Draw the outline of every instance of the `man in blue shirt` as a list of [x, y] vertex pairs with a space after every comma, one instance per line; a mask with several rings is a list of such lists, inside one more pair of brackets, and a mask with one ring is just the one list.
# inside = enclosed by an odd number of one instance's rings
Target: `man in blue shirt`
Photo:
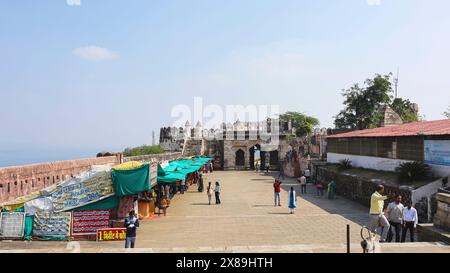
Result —
[[125, 219], [124, 227], [128, 230], [126, 230], [126, 235], [125, 248], [134, 248], [135, 243], [136, 239], [136, 230], [138, 226], [139, 228], [139, 221], [135, 214], [134, 210], [133, 210], [131, 211], [130, 211], [129, 215], [130, 216]]

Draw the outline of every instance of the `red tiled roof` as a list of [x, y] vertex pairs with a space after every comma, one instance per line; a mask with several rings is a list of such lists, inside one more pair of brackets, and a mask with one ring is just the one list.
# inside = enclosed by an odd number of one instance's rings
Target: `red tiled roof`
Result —
[[347, 138], [370, 137], [388, 137], [411, 136], [424, 135], [429, 136], [450, 135], [450, 119], [444, 119], [446, 120], [441, 120], [409, 123], [400, 125], [378, 128], [362, 130], [339, 134], [326, 136], [328, 138]]

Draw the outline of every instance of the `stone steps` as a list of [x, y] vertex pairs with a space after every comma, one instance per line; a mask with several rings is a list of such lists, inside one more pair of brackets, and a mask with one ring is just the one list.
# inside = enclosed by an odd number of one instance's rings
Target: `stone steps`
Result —
[[[115, 248], [100, 248], [89, 246], [83, 246], [83, 243], [80, 244], [80, 248], [74, 247], [73, 241], [70, 247], [63, 248], [41, 249], [22, 249], [0, 250], [0, 253], [78, 253], [82, 252], [87, 253], [125, 253], [129, 252], [136, 253], [223, 253], [346, 253], [346, 244], [308, 244], [286, 245], [271, 245], [249, 246], [235, 246], [213, 247], [183, 247], [161, 248], [137, 248], [133, 249]], [[440, 243], [417, 242], [415, 243], [389, 243], [381, 245], [380, 253], [450, 253], [450, 246]], [[363, 253], [359, 244], [351, 244], [351, 253]]]

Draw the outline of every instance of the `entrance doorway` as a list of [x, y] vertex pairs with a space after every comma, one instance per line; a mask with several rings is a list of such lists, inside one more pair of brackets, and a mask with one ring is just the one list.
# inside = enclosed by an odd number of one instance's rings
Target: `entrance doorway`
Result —
[[240, 150], [236, 151], [235, 158], [235, 166], [238, 167], [244, 167], [245, 165], [245, 153], [242, 149], [238, 149]]
[[258, 162], [259, 160], [259, 164], [261, 167], [261, 148], [259, 144], [252, 146], [249, 150], [249, 166], [251, 170], [255, 170], [255, 162]]

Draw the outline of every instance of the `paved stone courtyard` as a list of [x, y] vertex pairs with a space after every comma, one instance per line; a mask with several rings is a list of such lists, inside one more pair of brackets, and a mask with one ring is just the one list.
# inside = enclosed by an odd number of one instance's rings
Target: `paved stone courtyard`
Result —
[[[206, 192], [198, 193], [194, 184], [185, 195], [178, 194], [173, 200], [166, 216], [155, 216], [152, 220], [141, 221], [135, 251], [142, 252], [299, 252], [346, 252], [346, 225], [350, 224], [352, 251], [361, 253], [359, 243], [361, 239], [359, 234], [361, 225], [367, 224], [367, 208], [346, 199], [329, 200], [324, 197], [317, 197], [312, 186], [308, 185], [308, 194], [299, 196], [296, 214], [289, 214], [287, 206], [287, 190], [292, 186], [300, 193], [299, 184], [293, 179], [283, 180], [282, 207], [275, 207], [273, 197], [273, 176], [251, 171], [218, 171], [205, 175], [205, 183], [218, 181], [222, 184], [221, 205], [208, 205]], [[122, 242], [73, 242], [69, 245], [65, 242], [33, 242], [12, 241], [8, 242], [0, 242], [0, 251], [66, 252], [75, 247], [74, 251], [78, 251], [78, 243], [82, 252], [109, 252], [124, 251]], [[418, 243], [414, 244], [383, 244], [384, 252], [450, 252], [450, 247], [432, 243]]]

